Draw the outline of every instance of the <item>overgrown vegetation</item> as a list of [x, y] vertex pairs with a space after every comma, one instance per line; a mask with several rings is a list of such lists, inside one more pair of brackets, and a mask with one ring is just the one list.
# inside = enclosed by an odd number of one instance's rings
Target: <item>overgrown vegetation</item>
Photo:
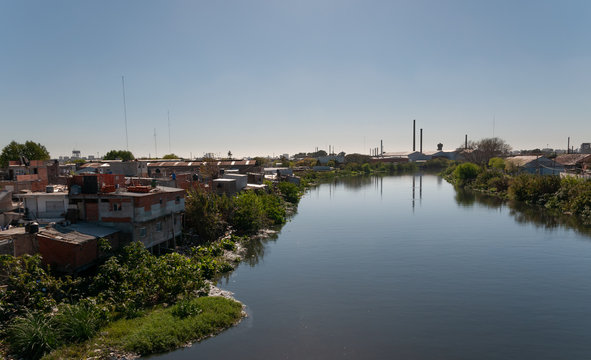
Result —
[[508, 163], [503, 163], [502, 159], [492, 158], [489, 162], [489, 167], [485, 168], [472, 163], [452, 164], [440, 174], [457, 186], [482, 191], [512, 200], [524, 202], [533, 205], [538, 205], [550, 210], [577, 216], [586, 224], [591, 224], [591, 181], [573, 177], [561, 178], [555, 175], [517, 174], [514, 168]]
[[[16, 258], [5, 255], [0, 257], [0, 272], [3, 288], [0, 294], [0, 315], [2, 319], [1, 335], [10, 353], [29, 359], [37, 359], [49, 352], [66, 345], [70, 348], [78, 348], [78, 344], [90, 340], [91, 344], [97, 343], [96, 337], [108, 330], [112, 323], [137, 318], [138, 325], [149, 321], [151, 314], [168, 304], [175, 304], [170, 311], [174, 316], [186, 318], [212, 310], [196, 305], [197, 297], [208, 291], [205, 280], [234, 267], [221, 257], [225, 250], [235, 249], [239, 237], [232, 236], [221, 240], [191, 247], [186, 255], [171, 253], [160, 256], [151, 255], [139, 242], [132, 243], [99, 267], [93, 276], [75, 278], [53, 276], [49, 270], [43, 267], [39, 256], [25, 256]], [[143, 345], [118, 347], [122, 351], [134, 351], [139, 348], [142, 354], [169, 348], [192, 338], [180, 337], [176, 340], [166, 340], [166, 346], [159, 343], [159, 339], [156, 335], [151, 341], [149, 337], [140, 337]], [[199, 321], [211, 322], [209, 326], [195, 325], [199, 328], [187, 334], [200, 333], [199, 337], [206, 335], [207, 329], [218, 331], [227, 321], [218, 321], [208, 316]], [[238, 319], [232, 314], [230, 324]], [[80, 358], [76, 355], [69, 358]]]
[[193, 230], [205, 241], [213, 240], [223, 235], [229, 226], [239, 234], [253, 234], [260, 230], [271, 226], [284, 224], [286, 220], [286, 203], [297, 204], [303, 191], [300, 186], [287, 182], [281, 182], [277, 184], [267, 182], [268, 190], [251, 190], [240, 193], [232, 198], [225, 195], [220, 195], [198, 188], [191, 190], [186, 200], [185, 214], [188, 227]]
[[159, 307], [149, 311], [143, 318], [120, 319], [103, 328], [98, 336], [86, 341], [57, 349], [45, 356], [44, 360], [99, 358], [112, 358], [111, 352], [116, 348], [121, 352], [130, 352], [145, 355], [173, 350], [191, 341], [195, 341], [219, 332], [235, 324], [242, 316], [242, 307], [240, 303], [232, 300], [220, 297], [202, 297], [183, 300], [176, 305], [169, 307]]

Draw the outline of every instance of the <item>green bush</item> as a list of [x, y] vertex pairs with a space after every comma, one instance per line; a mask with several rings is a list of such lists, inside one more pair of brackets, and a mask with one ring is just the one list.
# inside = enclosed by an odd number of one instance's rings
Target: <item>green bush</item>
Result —
[[8, 255], [0, 255], [0, 274], [2, 278], [2, 283], [5, 287], [0, 293], [0, 322], [7, 322], [12, 318], [23, 314], [28, 311], [38, 311], [45, 312], [50, 310], [65, 298], [77, 299], [82, 296], [82, 279], [73, 279], [67, 276], [61, 279], [53, 277], [42, 267], [40, 255], [15, 257]]
[[121, 255], [109, 259], [100, 267], [92, 285], [91, 289], [101, 302], [112, 306], [115, 310], [125, 314], [132, 313], [137, 309], [164, 302], [173, 302], [180, 295], [191, 293], [200, 290], [204, 284], [200, 271], [198, 263], [185, 256], [175, 253], [168, 254], [158, 257], [149, 253], [140, 242], [135, 242], [125, 247]]
[[460, 186], [464, 186], [469, 183], [476, 179], [481, 170], [479, 166], [475, 164], [467, 162], [468, 163], [463, 163], [459, 165], [454, 169], [453, 173], [453, 177], [456, 183]]
[[543, 205], [551, 199], [560, 188], [561, 184], [559, 176], [542, 176], [530, 174], [521, 174], [515, 177], [514, 177], [508, 189], [509, 197], [514, 200], [523, 201]]
[[284, 196], [285, 200], [291, 203], [296, 204], [299, 202], [300, 196], [300, 191], [297, 185], [290, 182], [281, 182], [277, 185], [282, 195]]
[[106, 322], [107, 316], [106, 312], [102, 311], [95, 305], [89, 302], [84, 302], [74, 305], [65, 304], [61, 306], [58, 313], [54, 318], [55, 325], [61, 339], [65, 342], [78, 342], [86, 340], [95, 335], [102, 325]]
[[274, 194], [262, 194], [258, 196], [260, 196], [264, 207], [265, 214], [270, 224], [279, 225], [285, 223], [286, 212], [285, 207], [280, 197], [279, 197]]
[[490, 168], [502, 170], [505, 168], [505, 163], [504, 159], [498, 157], [494, 157], [489, 160], [488, 165]]
[[8, 327], [7, 332], [7, 337], [11, 351], [18, 355], [27, 359], [39, 359], [45, 354], [56, 348], [59, 344], [57, 334], [50, 317], [38, 312], [28, 312], [22, 316], [16, 317]]
[[266, 216], [261, 198], [251, 191], [247, 191], [236, 196], [234, 200], [234, 210], [230, 221], [232, 226], [240, 233], [254, 233], [264, 227], [266, 222]]
[[175, 316], [182, 319], [190, 316], [194, 316], [199, 314], [203, 311], [196, 301], [194, 301], [191, 299], [184, 299], [175, 304], [171, 309], [171, 313]]
[[186, 198], [185, 215], [187, 225], [195, 230], [199, 236], [205, 240], [212, 240], [216, 239], [224, 233], [227, 225], [227, 218], [231, 208], [231, 200], [225, 196], [220, 196], [214, 193], [208, 192], [200, 188], [190, 190]]

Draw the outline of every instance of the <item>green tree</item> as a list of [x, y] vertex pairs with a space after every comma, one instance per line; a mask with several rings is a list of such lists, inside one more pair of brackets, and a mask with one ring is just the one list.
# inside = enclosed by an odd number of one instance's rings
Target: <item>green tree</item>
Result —
[[179, 156], [175, 155], [177, 154], [172, 153], [171, 154], [167, 154], [162, 157], [162, 159], [179, 159]]
[[453, 177], [455, 178], [456, 182], [459, 186], [463, 186], [472, 181], [477, 177], [480, 171], [480, 168], [477, 164], [469, 163], [464, 163], [457, 166], [453, 172]]
[[117, 160], [119, 159], [123, 161], [127, 161], [134, 160], [135, 158], [133, 154], [129, 151], [125, 150], [112, 150], [108, 152], [104, 156], [103, 160]]
[[494, 157], [489, 160], [488, 165], [491, 168], [497, 169], [501, 169], [501, 170], [505, 169], [505, 162], [502, 158], [496, 157]]
[[23, 144], [17, 143], [16, 141], [12, 141], [11, 143], [4, 147], [0, 155], [0, 167], [7, 167], [10, 160], [11, 161], [16, 161], [20, 160], [21, 156], [29, 160], [48, 160], [50, 157], [46, 147], [38, 143], [31, 141], [27, 141]]
[[370, 161], [371, 157], [368, 155], [367, 155], [355, 153], [351, 154], [347, 154], [345, 157], [345, 164], [353, 163], [360, 164], [368, 163]]

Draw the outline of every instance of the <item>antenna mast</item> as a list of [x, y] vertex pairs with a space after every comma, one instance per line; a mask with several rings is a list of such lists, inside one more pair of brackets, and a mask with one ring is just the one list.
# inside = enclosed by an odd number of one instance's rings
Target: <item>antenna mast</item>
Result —
[[154, 135], [155, 151], [155, 158], [158, 158], [157, 153], [157, 143], [156, 128], [154, 128]]
[[494, 139], [495, 135], [495, 127], [496, 117], [494, 113], [493, 116], [493, 132], [492, 134]]
[[172, 153], [171, 148], [171, 139], [170, 122], [170, 113], [171, 112], [167, 111], [168, 123], [168, 129], [169, 145], [169, 151], [170, 155]]
[[129, 151], [128, 138], [127, 116], [126, 111], [126, 104], [125, 87], [124, 76], [122, 76], [122, 81], [123, 97], [124, 113], [125, 125], [126, 145], [126, 150]]

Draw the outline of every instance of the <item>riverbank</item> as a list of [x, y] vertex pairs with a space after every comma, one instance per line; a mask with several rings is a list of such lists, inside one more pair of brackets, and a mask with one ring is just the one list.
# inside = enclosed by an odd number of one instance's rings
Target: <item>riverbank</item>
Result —
[[482, 192], [495, 197], [522, 202], [532, 206], [538, 206], [550, 211], [579, 218], [584, 225], [591, 225], [591, 181], [573, 177], [567, 177], [561, 178], [555, 175], [540, 175], [523, 173], [519, 174], [514, 170], [507, 169], [501, 159], [497, 159], [495, 166], [488, 167], [482, 167], [472, 163], [452, 164], [440, 174], [448, 181], [460, 188]]
[[[35, 359], [78, 359], [82, 358], [103, 359], [129, 358], [172, 350], [214, 335], [238, 323], [245, 315], [242, 304], [213, 286], [215, 278], [233, 270], [241, 260], [251, 239], [273, 235], [274, 231], [265, 228], [284, 224], [289, 213], [294, 212], [302, 190], [293, 186], [275, 185], [267, 192], [244, 192], [233, 198], [219, 197], [219, 202], [226, 205], [224, 216], [217, 224], [224, 233], [212, 241], [199, 235], [198, 229], [192, 228], [181, 245], [174, 252], [158, 256], [152, 255], [139, 243], [132, 243], [117, 253], [113, 253], [106, 242], [101, 244], [101, 252], [112, 254], [93, 273], [74, 278], [56, 276], [43, 267], [39, 256], [16, 257], [0, 256], [0, 268], [3, 275], [3, 287], [0, 299], [0, 315], [3, 324], [1, 350], [5, 357]], [[193, 204], [193, 215], [201, 213], [212, 215], [209, 201], [205, 201], [205, 207], [199, 208], [204, 196], [191, 194], [187, 203]]]

